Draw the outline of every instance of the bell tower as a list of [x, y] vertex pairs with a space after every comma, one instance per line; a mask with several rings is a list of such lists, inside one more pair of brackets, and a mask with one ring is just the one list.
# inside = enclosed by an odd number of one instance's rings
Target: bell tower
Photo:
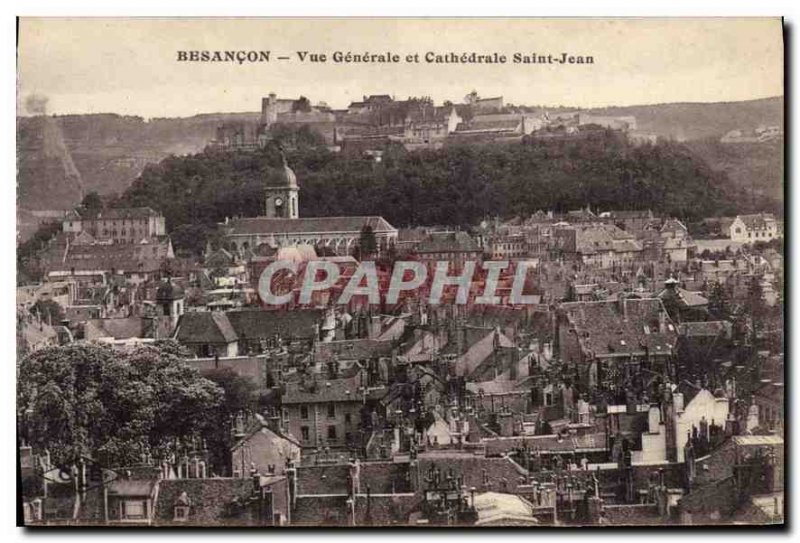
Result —
[[273, 218], [295, 219], [299, 217], [299, 187], [294, 173], [288, 165], [285, 156], [281, 150], [281, 155], [283, 163], [281, 174], [277, 179], [270, 179], [267, 186], [265, 186], [266, 212], [266, 217]]

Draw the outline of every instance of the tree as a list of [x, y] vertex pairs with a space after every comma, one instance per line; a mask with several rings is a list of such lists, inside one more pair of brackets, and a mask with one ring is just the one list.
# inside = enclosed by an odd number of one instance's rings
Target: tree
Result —
[[359, 239], [358, 250], [360, 259], [362, 258], [371, 256], [377, 253], [377, 242], [375, 234], [371, 226], [367, 224], [362, 227]]
[[760, 277], [754, 274], [749, 280], [746, 300], [745, 304], [748, 312], [755, 320], [763, 317], [766, 309], [766, 305], [764, 301], [764, 295]]
[[257, 387], [250, 378], [240, 376], [230, 368], [214, 369], [205, 374], [205, 378], [211, 381], [223, 390], [224, 398], [218, 409], [213, 412], [206, 428], [205, 436], [211, 458], [211, 462], [218, 474], [231, 474], [231, 460], [230, 451], [234, 443], [232, 432], [234, 419], [239, 414], [249, 416], [256, 412], [258, 403], [258, 396]]
[[31, 313], [38, 316], [41, 320], [48, 323], [48, 324], [55, 325], [59, 324], [65, 317], [64, 309], [55, 300], [38, 300], [30, 308]]
[[79, 344], [41, 349], [21, 361], [18, 380], [17, 411], [21, 434], [37, 450], [47, 449], [56, 464], [71, 463], [80, 455], [90, 456], [106, 466], [128, 465], [140, 461], [142, 454], [149, 453], [155, 458], [167, 458], [170, 453], [180, 453], [180, 444], [200, 434], [223, 399], [223, 391], [212, 382], [201, 377], [197, 371], [181, 362], [186, 351], [172, 340], [124, 353], [103, 345]]
[[708, 310], [712, 318], [719, 320], [727, 320], [731, 315], [731, 304], [730, 297], [725, 287], [720, 282], [715, 282], [712, 287], [709, 296]]
[[103, 203], [101, 198], [96, 191], [92, 191], [87, 193], [81, 202], [80, 207], [88, 211], [100, 211], [103, 207]]

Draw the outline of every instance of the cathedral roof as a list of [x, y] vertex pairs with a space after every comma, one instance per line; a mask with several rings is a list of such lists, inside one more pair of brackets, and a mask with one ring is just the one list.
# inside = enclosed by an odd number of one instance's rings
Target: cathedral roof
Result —
[[375, 233], [391, 233], [397, 230], [380, 216], [364, 216], [362, 217], [320, 217], [291, 219], [259, 217], [235, 219], [228, 223], [229, 230], [228, 235], [267, 235], [316, 234], [335, 233], [344, 234], [359, 233], [365, 225], [370, 225]]

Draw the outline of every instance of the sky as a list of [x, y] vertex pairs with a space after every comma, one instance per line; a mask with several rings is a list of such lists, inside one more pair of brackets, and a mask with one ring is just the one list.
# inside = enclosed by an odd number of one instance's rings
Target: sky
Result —
[[[46, 111], [52, 114], [112, 112], [146, 117], [175, 117], [214, 112], [259, 111], [261, 98], [273, 91], [280, 97], [307, 96], [313, 104], [322, 101], [337, 109], [370, 94], [390, 94], [398, 99], [426, 95], [438, 104], [445, 100], [459, 102], [474, 88], [482, 97], [503, 96], [506, 103], [549, 106], [594, 107], [663, 103], [737, 101], [783, 95], [783, 49], [781, 20], [777, 18], [647, 19], [283, 19], [21, 18], [18, 39], [18, 114]], [[510, 57], [506, 65], [405, 63], [407, 54], [456, 52], [499, 53]], [[223, 51], [271, 51], [270, 63], [177, 62], [178, 52], [192, 50]], [[593, 56], [594, 64], [513, 64], [510, 58], [514, 53]], [[334, 51], [358, 53], [396, 53], [404, 60], [397, 64], [342, 64], [329, 60]], [[299, 62], [298, 51], [327, 53], [327, 63]], [[290, 60], [276, 60], [276, 56], [289, 56]]]

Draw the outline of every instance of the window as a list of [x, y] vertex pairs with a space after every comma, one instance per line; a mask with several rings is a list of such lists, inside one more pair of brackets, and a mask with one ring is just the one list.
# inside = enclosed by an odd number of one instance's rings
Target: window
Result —
[[309, 439], [309, 427], [307, 426], [302, 426], [301, 429], [301, 436], [303, 441], [308, 441]]
[[126, 500], [121, 503], [121, 510], [120, 519], [145, 519], [146, 504], [143, 500]]
[[736, 235], [741, 233], [741, 228], [737, 227], [735, 230]]
[[309, 417], [308, 406], [306, 405], [301, 405], [300, 408], [300, 417], [303, 419], [308, 419]]
[[331, 403], [329, 405], [328, 403], [327, 414], [328, 418], [335, 418], [336, 415], [335, 404]]
[[336, 431], [336, 427], [334, 426], [328, 426], [327, 433], [327, 438], [330, 440], [336, 440], [337, 438]]
[[189, 506], [174, 506], [174, 521], [184, 521], [188, 519], [189, 510]]
[[351, 422], [351, 415], [350, 413], [346, 413], [344, 417], [344, 419], [345, 423], [350, 424]]

